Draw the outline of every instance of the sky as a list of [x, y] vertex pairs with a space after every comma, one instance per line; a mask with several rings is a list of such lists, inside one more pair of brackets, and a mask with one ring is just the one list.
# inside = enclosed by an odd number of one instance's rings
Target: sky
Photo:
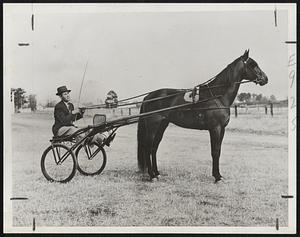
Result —
[[[174, 7], [150, 8], [144, 5], [139, 5], [138, 9], [113, 5], [106, 8], [102, 5], [34, 4], [5, 4], [4, 11], [4, 79], [9, 88], [21, 87], [29, 94], [37, 94], [38, 103], [44, 103], [48, 100], [60, 100], [55, 94], [57, 87], [65, 85], [72, 90], [71, 97], [74, 102], [80, 99], [80, 103], [104, 101], [108, 91], [112, 89], [117, 93], [120, 99], [161, 88], [190, 88], [209, 79], [217, 74], [230, 63], [243, 54], [246, 49], [250, 49], [249, 56], [254, 59], [269, 78], [269, 83], [263, 87], [250, 83], [241, 85], [239, 92], [261, 93], [266, 96], [275, 95], [277, 99], [285, 99], [288, 94], [288, 48], [284, 42], [288, 39], [288, 12], [277, 5], [277, 28], [274, 19], [274, 4], [260, 9], [248, 7], [244, 4], [236, 8], [232, 5], [225, 10], [219, 5], [207, 9], [202, 5], [192, 8]], [[34, 32], [31, 27], [31, 17], [34, 13]], [[30, 43], [30, 46], [17, 46], [22, 42]], [[83, 81], [82, 90], [79, 96], [81, 82]]]

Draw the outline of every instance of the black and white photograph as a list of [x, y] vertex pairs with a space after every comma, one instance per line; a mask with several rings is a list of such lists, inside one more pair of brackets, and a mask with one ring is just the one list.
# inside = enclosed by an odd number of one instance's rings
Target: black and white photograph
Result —
[[296, 70], [297, 66], [296, 3], [156, 3], [4, 3], [3, 8], [3, 119], [4, 126], [3, 153], [4, 174], [3, 201], [4, 233], [245, 233], [296, 234]]

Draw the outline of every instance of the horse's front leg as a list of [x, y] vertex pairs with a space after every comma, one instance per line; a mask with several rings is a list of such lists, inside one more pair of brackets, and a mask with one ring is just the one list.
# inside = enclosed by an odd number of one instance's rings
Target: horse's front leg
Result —
[[218, 126], [214, 128], [209, 130], [210, 134], [211, 148], [211, 153], [213, 161], [212, 164], [212, 174], [214, 177], [216, 182], [220, 181], [222, 178], [222, 177], [219, 171], [219, 161], [221, 150], [221, 146], [224, 135], [225, 128], [220, 126]]

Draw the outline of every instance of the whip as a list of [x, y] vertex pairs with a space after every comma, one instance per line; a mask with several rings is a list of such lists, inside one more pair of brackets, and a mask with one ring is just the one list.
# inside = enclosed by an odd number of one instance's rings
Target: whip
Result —
[[[85, 77], [87, 67], [88, 63], [88, 59], [85, 66], [85, 68], [83, 76], [81, 83], [79, 94], [77, 106], [77, 108], [79, 108], [81, 95], [83, 84]], [[76, 121], [76, 116], [75, 118], [75, 123]]]

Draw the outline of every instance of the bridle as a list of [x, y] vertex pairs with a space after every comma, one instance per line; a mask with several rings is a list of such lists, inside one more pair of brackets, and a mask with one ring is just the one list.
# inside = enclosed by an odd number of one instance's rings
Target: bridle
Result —
[[256, 70], [250, 67], [249, 67], [248, 63], [249, 61], [247, 60], [251, 59], [249, 57], [245, 60], [246, 61], [242, 60], [244, 67], [244, 71], [246, 75], [248, 70], [249, 71], [253, 73], [256, 77], [256, 79], [254, 80], [247, 80], [247, 78], [245, 82], [254, 82], [256, 84], [260, 83], [262, 80], [262, 74], [260, 73]]

